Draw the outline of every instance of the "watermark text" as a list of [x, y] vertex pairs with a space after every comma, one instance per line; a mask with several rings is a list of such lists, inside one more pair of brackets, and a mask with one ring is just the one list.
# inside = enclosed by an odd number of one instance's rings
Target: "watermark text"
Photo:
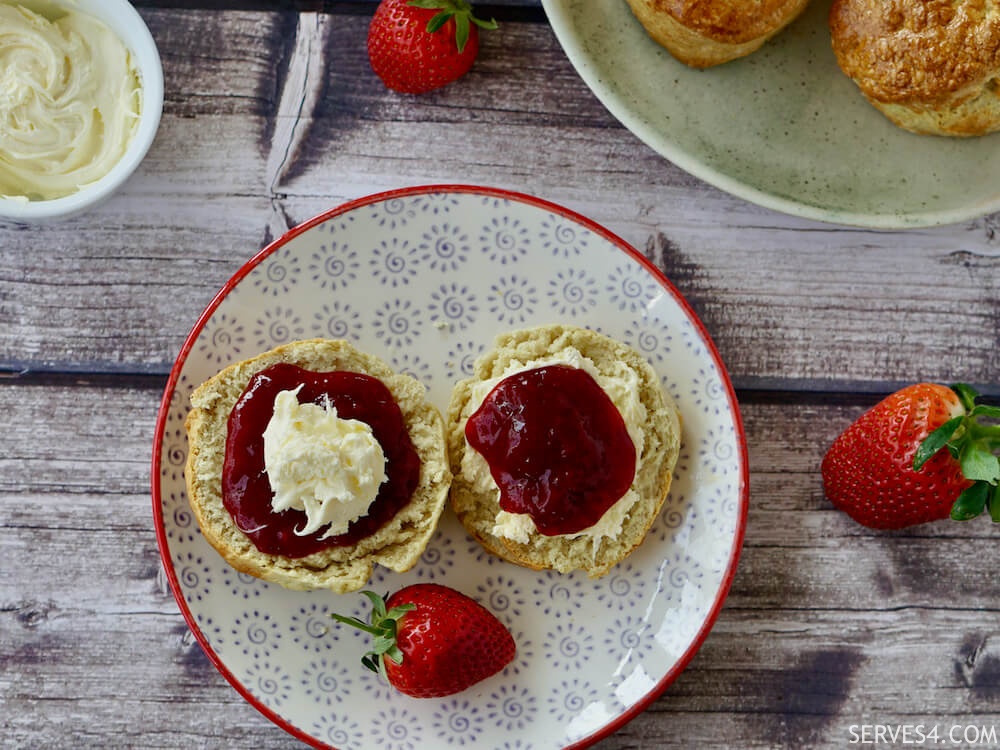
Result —
[[848, 729], [849, 734], [848, 738], [849, 744], [860, 746], [875, 746], [940, 745], [996, 747], [1000, 744], [997, 726], [971, 723], [946, 725], [933, 723], [927, 724], [918, 723], [910, 724], [852, 724]]

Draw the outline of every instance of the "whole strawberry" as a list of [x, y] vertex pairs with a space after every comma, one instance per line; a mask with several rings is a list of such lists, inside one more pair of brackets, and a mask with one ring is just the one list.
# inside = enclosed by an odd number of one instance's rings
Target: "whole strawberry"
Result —
[[978, 394], [967, 386], [918, 383], [893, 393], [866, 412], [834, 441], [823, 460], [821, 470], [825, 493], [832, 503], [860, 523], [873, 528], [895, 529], [950, 517], [959, 521], [975, 517], [988, 508], [993, 521], [1000, 521], [1000, 462], [994, 452], [1000, 447], [1000, 426], [990, 423], [1000, 417], [1000, 408], [974, 404]]
[[403, 93], [419, 94], [439, 88], [458, 79], [470, 69], [478, 53], [479, 45], [478, 28], [496, 29], [496, 21], [485, 21], [475, 17], [467, 0], [382, 0], [376, 10], [369, 27], [367, 46], [371, 67], [388, 88]]
[[371, 633], [374, 637], [373, 650], [362, 657], [362, 663], [371, 670], [381, 673], [400, 692], [418, 698], [440, 697], [460, 692], [500, 671], [513, 659], [516, 649], [513, 638], [506, 628], [491, 612], [469, 597], [451, 588], [436, 584], [415, 584], [401, 589], [386, 600], [370, 591], [361, 592], [374, 604], [369, 623], [335, 614], [330, 615], [336, 620]]

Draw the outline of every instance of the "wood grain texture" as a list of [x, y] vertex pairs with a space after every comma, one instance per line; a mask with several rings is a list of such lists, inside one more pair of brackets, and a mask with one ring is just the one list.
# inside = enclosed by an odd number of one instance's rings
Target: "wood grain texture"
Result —
[[544, 20], [539, 0], [506, 0], [483, 5], [505, 20], [499, 32], [486, 36], [474, 71], [456, 85], [421, 98], [385, 92], [368, 67], [363, 38], [375, 0], [141, 0], [137, 3], [160, 48], [167, 85], [163, 122], [149, 157], [123, 191], [95, 212], [68, 222], [30, 228], [0, 223], [0, 555], [0, 746], [16, 748], [296, 748], [302, 745], [250, 707], [216, 670], [190, 634], [166, 585], [152, 526], [148, 479], [154, 423], [166, 372], [200, 311], [242, 263], [282, 232], [324, 210], [372, 192], [419, 184], [460, 182], [508, 188], [558, 202], [610, 228], [661, 267], [707, 325], [739, 389], [750, 452], [751, 510], [743, 555], [729, 598], [711, 635], [685, 672], [652, 707], [596, 747], [600, 748], [845, 748], [860, 724], [1000, 727], [1000, 583], [995, 574], [998, 529], [983, 520], [877, 534], [854, 524], [825, 501], [817, 469], [823, 452], [838, 432], [882, 393], [913, 379], [967, 380], [1000, 397], [1000, 217], [994, 215], [954, 226], [903, 232], [859, 230], [794, 219], [750, 204], [706, 185], [652, 152], [613, 119], [577, 76]]
[[603, 224], [652, 258], [693, 305], [713, 335], [737, 385], [757, 388], [887, 390], [889, 383], [923, 378], [967, 380], [991, 390], [998, 364], [1000, 249], [992, 216], [964, 225], [902, 233], [848, 230], [785, 217], [726, 195], [686, 174], [648, 149], [613, 120], [578, 78], [546, 24], [511, 22], [485, 38], [481, 58], [465, 80], [427, 97], [403, 97], [383, 90], [366, 64], [366, 15], [143, 8], [164, 60], [167, 96], [162, 127], [147, 161], [123, 192], [101, 209], [81, 219], [33, 231], [1, 226], [0, 271], [5, 293], [0, 311], [0, 367], [12, 370], [84, 367], [164, 373], [200, 309], [231, 274], [267, 242], [318, 212], [371, 192], [418, 184], [463, 182], [508, 188], [554, 200]]
[[[726, 606], [706, 644], [674, 685], [646, 712], [597, 747], [607, 750], [642, 747], [846, 747], [851, 725], [865, 723], [1000, 724], [1000, 584], [990, 575], [970, 575], [995, 549], [995, 534], [985, 522], [937, 525], [884, 535], [859, 528], [823, 500], [815, 469], [825, 445], [858, 408], [747, 403], [743, 409], [751, 452], [753, 502], [742, 561]], [[0, 440], [0, 542], [6, 572], [0, 581], [0, 690], [4, 741], [14, 747], [295, 747], [299, 745], [247, 705], [212, 666], [190, 635], [165, 583], [150, 522], [148, 452], [159, 395], [155, 377], [130, 386], [108, 387], [107, 381], [34, 384], [8, 381], [0, 389], [0, 410], [9, 418]]]

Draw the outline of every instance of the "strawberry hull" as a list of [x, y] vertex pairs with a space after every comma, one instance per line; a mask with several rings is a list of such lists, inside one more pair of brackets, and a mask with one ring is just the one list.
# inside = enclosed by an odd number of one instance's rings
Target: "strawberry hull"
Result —
[[867, 527], [881, 529], [896, 529], [948, 518], [958, 496], [973, 483], [963, 475], [959, 462], [944, 450], [938, 452], [918, 470], [913, 469], [914, 457], [922, 442], [934, 431], [953, 418], [964, 415], [965, 409], [958, 395], [945, 385], [921, 383], [900, 390], [881, 401], [864, 414], [834, 441], [824, 458], [821, 469], [825, 494], [833, 505]]
[[369, 623], [350, 617], [331, 613], [333, 620], [357, 628], [374, 636], [372, 648], [361, 660], [370, 670], [383, 674], [390, 684], [400, 692], [415, 698], [438, 698], [458, 693], [499, 672], [513, 660], [517, 645], [507, 628], [486, 608], [465, 594], [446, 586], [430, 583], [419, 583], [404, 587], [385, 600], [370, 590], [362, 592], [373, 604]]
[[495, 21], [485, 22], [475, 17], [470, 4], [464, 0], [382, 0], [375, 12], [369, 27], [367, 49], [371, 67], [387, 88], [404, 94], [422, 94], [442, 87], [464, 76], [473, 65], [479, 50], [479, 28], [496, 28]]
[[516, 649], [513, 638], [505, 627], [491, 612], [474, 600], [450, 588], [435, 584], [418, 584], [400, 590], [386, 601], [389, 609], [407, 604], [415, 607], [400, 620], [396, 643], [404, 656], [398, 664], [389, 657], [385, 659], [386, 677], [396, 689], [412, 697], [423, 698], [442, 697], [460, 692], [502, 670], [514, 657]]

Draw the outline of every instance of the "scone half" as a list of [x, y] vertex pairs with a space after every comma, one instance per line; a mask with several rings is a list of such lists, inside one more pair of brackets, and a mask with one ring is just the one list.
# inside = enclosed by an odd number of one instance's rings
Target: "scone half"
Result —
[[[661, 509], [669, 489], [680, 448], [680, 417], [670, 397], [664, 392], [656, 372], [640, 354], [628, 346], [592, 330], [566, 325], [549, 325], [506, 333], [498, 337], [493, 348], [477, 360], [473, 376], [454, 385], [447, 416], [449, 455], [454, 476], [450, 495], [452, 508], [468, 532], [491, 553], [516, 564], [534, 569], [551, 569], [563, 572], [582, 570], [592, 577], [603, 576], [641, 544]], [[536, 531], [523, 540], [513, 539], [496, 525], [501, 513], [499, 488], [483, 475], [490, 470], [484, 459], [466, 441], [465, 426], [490, 383], [520, 366], [562, 358], [574, 350], [592, 363], [599, 376], [614, 379], [627, 376], [644, 416], [640, 428], [642, 445], [630, 493], [635, 497], [615, 512], [620, 526], [611, 537], [588, 534], [546, 536]], [[618, 406], [618, 396], [611, 397]]]
[[[427, 400], [424, 386], [412, 377], [396, 373], [383, 361], [342, 340], [314, 339], [292, 342], [227, 367], [197, 388], [191, 395], [191, 409], [186, 420], [189, 449], [185, 471], [188, 499], [205, 538], [234, 569], [295, 590], [326, 589], [339, 593], [358, 590], [367, 583], [376, 563], [401, 573], [414, 565], [428, 544], [447, 501], [451, 477], [447, 459], [442, 416]], [[348, 371], [366, 374], [380, 380], [392, 394], [401, 411], [413, 446], [420, 459], [419, 482], [409, 502], [378, 530], [351, 546], [330, 547], [300, 558], [261, 552], [249, 537], [240, 530], [222, 501], [222, 478], [229, 414], [252, 378], [256, 374], [277, 363], [289, 363], [314, 372]]]

